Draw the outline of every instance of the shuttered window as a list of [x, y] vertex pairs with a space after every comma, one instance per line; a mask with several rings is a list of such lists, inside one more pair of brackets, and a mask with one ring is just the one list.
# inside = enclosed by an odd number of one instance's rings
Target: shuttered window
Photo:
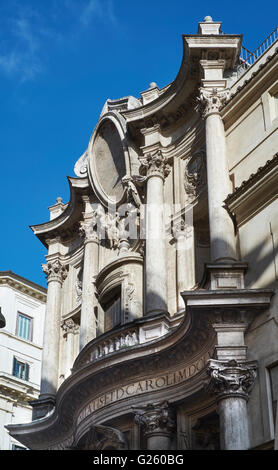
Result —
[[12, 371], [13, 376], [20, 378], [20, 379], [28, 381], [29, 379], [29, 364], [19, 361], [18, 359], [14, 357], [13, 362], [13, 373]]
[[32, 318], [29, 317], [21, 313], [18, 313], [17, 324], [17, 330], [16, 332], [17, 336], [23, 339], [27, 340], [32, 341]]

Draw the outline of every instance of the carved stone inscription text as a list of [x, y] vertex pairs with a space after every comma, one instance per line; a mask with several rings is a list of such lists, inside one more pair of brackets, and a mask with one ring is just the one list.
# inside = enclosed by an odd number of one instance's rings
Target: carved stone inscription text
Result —
[[188, 380], [197, 374], [206, 367], [207, 361], [211, 358], [211, 353], [208, 351], [205, 355], [186, 367], [154, 378], [146, 379], [124, 385], [109, 391], [99, 396], [89, 403], [80, 413], [78, 417], [77, 424], [78, 424], [84, 419], [91, 414], [107, 405], [129, 397], [139, 395], [151, 391], [159, 390], [174, 385], [184, 382]]

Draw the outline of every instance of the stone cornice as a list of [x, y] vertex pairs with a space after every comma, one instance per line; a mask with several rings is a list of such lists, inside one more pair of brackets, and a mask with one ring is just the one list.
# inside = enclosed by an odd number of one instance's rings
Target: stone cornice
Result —
[[30, 382], [24, 381], [12, 375], [1, 372], [0, 375], [0, 393], [6, 394], [14, 399], [18, 399], [24, 401], [28, 403], [30, 400], [34, 400], [39, 394], [39, 385]]
[[258, 168], [256, 172], [251, 174], [247, 180], [243, 181], [241, 185], [235, 189], [233, 193], [227, 196], [224, 203], [226, 209], [236, 220], [237, 226], [241, 226], [265, 207], [278, 197], [278, 153], [272, 159], [267, 161], [265, 165]]
[[267, 86], [268, 81], [266, 79], [267, 76], [272, 73], [277, 75], [278, 51], [277, 42], [275, 42], [249, 69], [231, 86], [230, 91], [229, 98], [227, 102], [220, 112], [226, 126], [229, 127], [242, 115], [245, 109], [249, 109], [252, 102], [257, 100], [261, 95], [263, 86]]
[[[196, 86], [200, 78], [199, 60], [203, 58], [203, 53], [207, 54], [211, 51], [221, 51], [221, 58], [225, 60], [225, 68], [233, 67], [239, 55], [242, 35], [201, 35], [182, 35], [183, 47], [183, 55], [180, 69], [175, 79], [171, 84], [164, 88], [164, 92], [159, 94], [158, 98], [138, 108], [122, 112], [122, 114], [129, 124], [137, 123], [141, 123], [141, 127], [149, 127], [142, 124], [152, 117], [158, 122], [161, 121], [161, 128], [174, 124], [167, 117], [176, 113], [176, 121], [188, 111], [189, 107], [193, 110], [196, 96]], [[165, 121], [162, 124], [161, 118]], [[183, 107], [179, 106], [183, 103]], [[162, 112], [165, 114], [163, 117]]]
[[46, 247], [48, 246], [46, 240], [60, 236], [65, 236], [73, 231], [77, 233], [79, 228], [78, 221], [81, 215], [82, 209], [82, 200], [79, 201], [78, 196], [88, 192], [89, 185], [88, 178], [76, 178], [68, 177], [68, 179], [70, 190], [70, 200], [65, 209], [58, 217], [42, 224], [29, 226], [35, 234]]
[[5, 285], [10, 287], [20, 292], [36, 299], [44, 303], [46, 302], [47, 289], [14, 273], [11, 271], [2, 271], [0, 274], [0, 286]]

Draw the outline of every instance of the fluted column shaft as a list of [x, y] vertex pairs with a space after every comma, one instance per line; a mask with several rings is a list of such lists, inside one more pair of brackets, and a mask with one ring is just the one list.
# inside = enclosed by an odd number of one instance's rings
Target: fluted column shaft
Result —
[[97, 329], [95, 313], [94, 309], [96, 305], [95, 290], [94, 280], [96, 275], [98, 274], [99, 259], [99, 240], [95, 226], [96, 222], [94, 217], [84, 222], [81, 227], [81, 231], [85, 235], [84, 242], [84, 260], [83, 271], [82, 294], [81, 316], [80, 327], [80, 350], [82, 350], [87, 343], [96, 337]]
[[223, 206], [224, 200], [231, 191], [227, 158], [225, 134], [223, 122], [219, 112], [220, 107], [225, 101], [227, 96], [225, 91], [219, 91], [215, 90], [211, 92], [201, 88], [201, 99], [204, 109], [203, 116], [205, 120], [206, 134], [207, 174], [209, 215], [210, 228], [211, 262], [219, 262], [236, 260], [236, 246], [233, 222]]
[[146, 222], [145, 268], [145, 284], [146, 300], [145, 307], [147, 315], [150, 314], [167, 311], [167, 284], [166, 261], [165, 238], [164, 213], [164, 179], [168, 171], [168, 167], [164, 158], [159, 151], [154, 155], [149, 154], [142, 162], [141, 168], [145, 170], [147, 181], [147, 201], [145, 218]]
[[44, 344], [42, 360], [41, 385], [40, 397], [45, 398], [50, 397], [54, 397], [56, 394], [58, 383], [59, 354], [60, 336], [61, 304], [61, 290], [63, 281], [67, 275], [67, 268], [61, 264], [58, 258], [54, 261], [49, 262], [45, 265], [43, 265], [43, 269], [47, 277], [48, 288], [45, 318], [44, 337]]

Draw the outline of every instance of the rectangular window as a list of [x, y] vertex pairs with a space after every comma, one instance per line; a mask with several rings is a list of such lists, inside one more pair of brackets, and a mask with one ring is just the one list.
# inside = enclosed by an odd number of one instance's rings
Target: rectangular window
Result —
[[104, 308], [105, 314], [105, 331], [108, 331], [117, 326], [121, 324], [121, 293], [119, 290], [109, 301], [105, 306]]
[[274, 424], [275, 426], [276, 420], [277, 407], [278, 391], [278, 364], [274, 365], [274, 366], [269, 368], [270, 385], [271, 391], [272, 406], [273, 414], [273, 418]]
[[27, 340], [32, 341], [32, 318], [18, 312], [17, 322], [17, 326], [16, 335], [21, 338]]
[[18, 359], [14, 357], [13, 364], [13, 371], [12, 375], [21, 379], [24, 380], [28, 381], [29, 379], [29, 364], [19, 361]]

